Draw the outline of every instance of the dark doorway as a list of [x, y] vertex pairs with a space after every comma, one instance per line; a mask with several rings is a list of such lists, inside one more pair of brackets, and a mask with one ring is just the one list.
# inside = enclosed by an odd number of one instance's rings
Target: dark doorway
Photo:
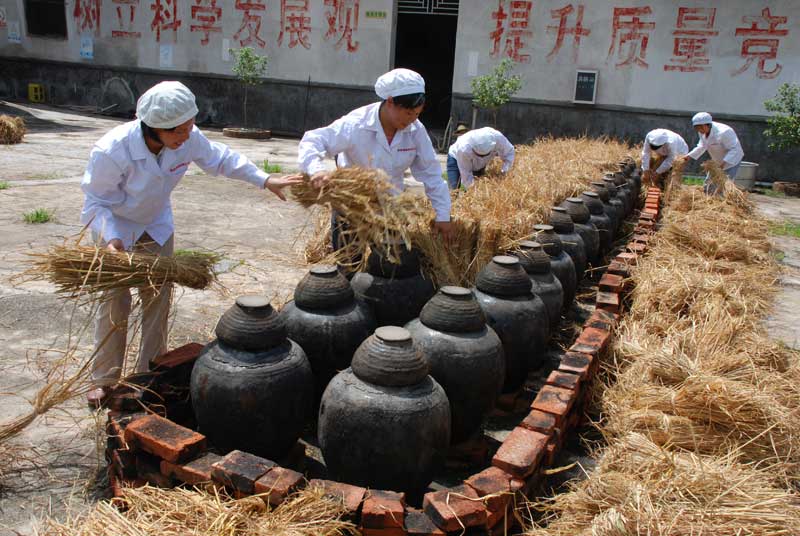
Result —
[[429, 129], [443, 129], [447, 124], [451, 110], [452, 88], [457, 27], [458, 1], [428, 0], [405, 1], [399, 0], [398, 7], [394, 66], [408, 68], [420, 73], [426, 81], [427, 104], [419, 120]]

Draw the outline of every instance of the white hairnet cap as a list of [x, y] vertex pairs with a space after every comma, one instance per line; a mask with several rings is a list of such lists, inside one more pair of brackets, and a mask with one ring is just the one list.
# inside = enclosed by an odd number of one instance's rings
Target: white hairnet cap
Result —
[[669, 137], [667, 131], [664, 129], [655, 129], [648, 134], [648, 143], [657, 146], [663, 145], [669, 141]]
[[383, 100], [393, 97], [425, 92], [425, 82], [421, 75], [411, 70], [402, 68], [398, 68], [381, 75], [377, 80], [375, 84], [375, 92]]
[[146, 91], [139, 99], [137, 103], [137, 117], [143, 122], [152, 128], [171, 129], [184, 123], [198, 114], [198, 109], [196, 105], [194, 94], [182, 83], [175, 81], [166, 81], [155, 85]]
[[480, 154], [486, 154], [492, 151], [496, 145], [496, 141], [491, 128], [486, 127], [470, 132], [471, 136], [470, 143], [474, 151]]
[[712, 117], [709, 113], [705, 112], [699, 112], [693, 116], [692, 121], [693, 126], [708, 124], [712, 124]]

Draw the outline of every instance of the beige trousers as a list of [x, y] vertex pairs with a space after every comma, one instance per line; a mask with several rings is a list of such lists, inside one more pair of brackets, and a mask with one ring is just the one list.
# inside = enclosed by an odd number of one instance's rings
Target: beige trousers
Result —
[[[95, 348], [96, 352], [92, 366], [92, 382], [97, 387], [115, 384], [120, 378], [126, 354], [128, 318], [132, 303], [131, 292], [127, 289], [118, 289], [105, 294], [95, 316]], [[145, 372], [149, 369], [149, 362], [167, 350], [168, 323], [172, 286], [168, 285], [156, 292], [151, 289], [138, 291], [142, 309], [141, 341], [139, 354], [135, 369], [136, 373]], [[173, 256], [174, 234], [161, 246], [146, 233], [133, 246], [133, 252], [143, 252], [165, 256]], [[101, 246], [105, 247], [105, 242], [100, 241]]]

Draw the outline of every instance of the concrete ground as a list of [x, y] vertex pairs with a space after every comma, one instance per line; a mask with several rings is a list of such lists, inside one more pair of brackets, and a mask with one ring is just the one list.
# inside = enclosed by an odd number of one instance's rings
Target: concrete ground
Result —
[[[92, 144], [121, 120], [47, 107], [0, 102], [0, 112], [24, 115], [30, 129], [22, 145], [0, 146], [0, 181], [9, 185], [0, 191], [0, 316], [0, 424], [29, 411], [28, 400], [40, 389], [44, 371], [69, 347], [75, 350], [76, 359], [85, 358], [91, 350], [90, 332], [78, 340], [73, 335], [91, 323], [87, 310], [58, 300], [49, 284], [11, 279], [25, 268], [31, 252], [42, 252], [81, 231], [78, 221], [83, 199], [79, 184]], [[193, 165], [172, 196], [176, 223], [176, 248], [208, 248], [225, 254], [230, 270], [220, 277], [225, 289], [205, 292], [186, 290], [179, 293], [173, 311], [171, 346], [209, 339], [218, 318], [237, 294], [262, 293], [281, 301], [288, 297], [304, 272], [302, 249], [312, 223], [308, 212], [291, 202], [282, 202], [274, 196], [237, 181], [207, 176]], [[0, 482], [0, 534], [33, 534], [36, 519], [51, 511], [58, 516], [81, 509], [106, 492], [94, 483], [104, 469], [101, 428], [80, 400], [74, 400], [38, 419], [14, 440], [15, 452], [0, 452], [0, 474], [6, 473]], [[796, 311], [800, 309], [800, 240], [776, 236], [776, 247], [782, 251], [786, 268], [775, 312], [768, 321], [773, 334], [796, 348], [800, 337]], [[267, 159], [287, 172], [295, 170], [297, 140], [283, 139], [256, 141], [224, 138], [219, 131], [205, 130], [210, 139], [223, 142], [258, 162]], [[768, 217], [800, 222], [800, 200], [753, 196]], [[55, 220], [42, 224], [25, 224], [23, 214], [38, 208], [53, 210]], [[21, 468], [9, 470], [11, 459], [23, 462]]]

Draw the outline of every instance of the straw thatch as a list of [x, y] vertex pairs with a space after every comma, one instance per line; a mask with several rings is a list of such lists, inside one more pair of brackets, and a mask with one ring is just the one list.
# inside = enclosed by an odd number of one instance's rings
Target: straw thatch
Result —
[[559, 535], [623, 536], [641, 534], [676, 536], [708, 534], [716, 536], [750, 534], [769, 536], [795, 534], [800, 524], [800, 498], [796, 494], [773, 485], [765, 473], [739, 464], [729, 457], [714, 457], [700, 456], [687, 452], [676, 453], [657, 445], [641, 434], [632, 433], [623, 437], [605, 452], [597, 469], [571, 492], [557, 496], [545, 506], [549, 513], [541, 523], [550, 523], [546, 528], [534, 528], [527, 533], [532, 536]]
[[21, 142], [26, 132], [24, 118], [6, 115], [0, 115], [0, 144], [15, 144]]
[[46, 280], [55, 285], [58, 293], [72, 298], [101, 293], [110, 290], [128, 288], [147, 288], [157, 291], [172, 283], [195, 289], [205, 289], [217, 281], [213, 267], [222, 258], [216, 253], [187, 251], [173, 257], [136, 252], [115, 252], [99, 246], [83, 246], [76, 244], [64, 244], [52, 247], [48, 252], [32, 254], [32, 266], [20, 276], [24, 280]]
[[[292, 190], [305, 207], [311, 204], [328, 204], [337, 211], [344, 213], [355, 230], [348, 234], [351, 241], [360, 244], [357, 253], [364, 254], [366, 243], [372, 244], [398, 234], [405, 245], [419, 248], [423, 254], [425, 271], [438, 285], [451, 284], [472, 285], [479, 270], [497, 253], [513, 249], [519, 241], [530, 238], [534, 224], [547, 222], [550, 207], [588, 188], [590, 182], [599, 178], [604, 172], [618, 169], [618, 163], [632, 153], [632, 148], [622, 143], [607, 139], [595, 140], [584, 137], [575, 139], [542, 138], [530, 145], [518, 146], [514, 166], [506, 176], [500, 176], [498, 162], [491, 163], [484, 177], [478, 178], [468, 191], [454, 194], [452, 212], [454, 231], [452, 239], [448, 244], [431, 233], [432, 210], [426, 199], [406, 194], [387, 202], [385, 195], [390, 191], [385, 185], [375, 186], [373, 177], [381, 176], [374, 171], [340, 169], [333, 173], [330, 187], [318, 193], [305, 184]], [[324, 251], [323, 237], [321, 232], [312, 237], [306, 249], [308, 258], [319, 261], [319, 256], [313, 253]], [[337, 256], [340, 262], [353, 258], [354, 249], [347, 248]]]
[[610, 441], [602, 462], [589, 479], [553, 501], [540, 504], [546, 518], [530, 534], [795, 534], [800, 524], [800, 361], [798, 353], [767, 338], [762, 322], [774, 298], [778, 269], [771, 257], [767, 222], [756, 214], [750, 201], [721, 176], [722, 196], [707, 196], [699, 187], [682, 187], [675, 173], [666, 186], [673, 188], [660, 232], [651, 243], [651, 249], [633, 270], [634, 289], [630, 311], [620, 326], [610, 360], [604, 368], [610, 384], [598, 397], [602, 432]]
[[292, 496], [273, 510], [258, 496], [234, 500], [214, 490], [161, 489], [146, 487], [125, 489], [124, 498], [101, 502], [89, 513], [77, 516], [62, 522], [49, 518], [41, 534], [45, 536], [141, 536], [148, 535], [171, 536], [199, 535], [208, 536], [329, 536], [357, 534], [354, 524], [341, 520], [345, 510], [341, 502], [326, 497], [321, 489], [307, 489]]

